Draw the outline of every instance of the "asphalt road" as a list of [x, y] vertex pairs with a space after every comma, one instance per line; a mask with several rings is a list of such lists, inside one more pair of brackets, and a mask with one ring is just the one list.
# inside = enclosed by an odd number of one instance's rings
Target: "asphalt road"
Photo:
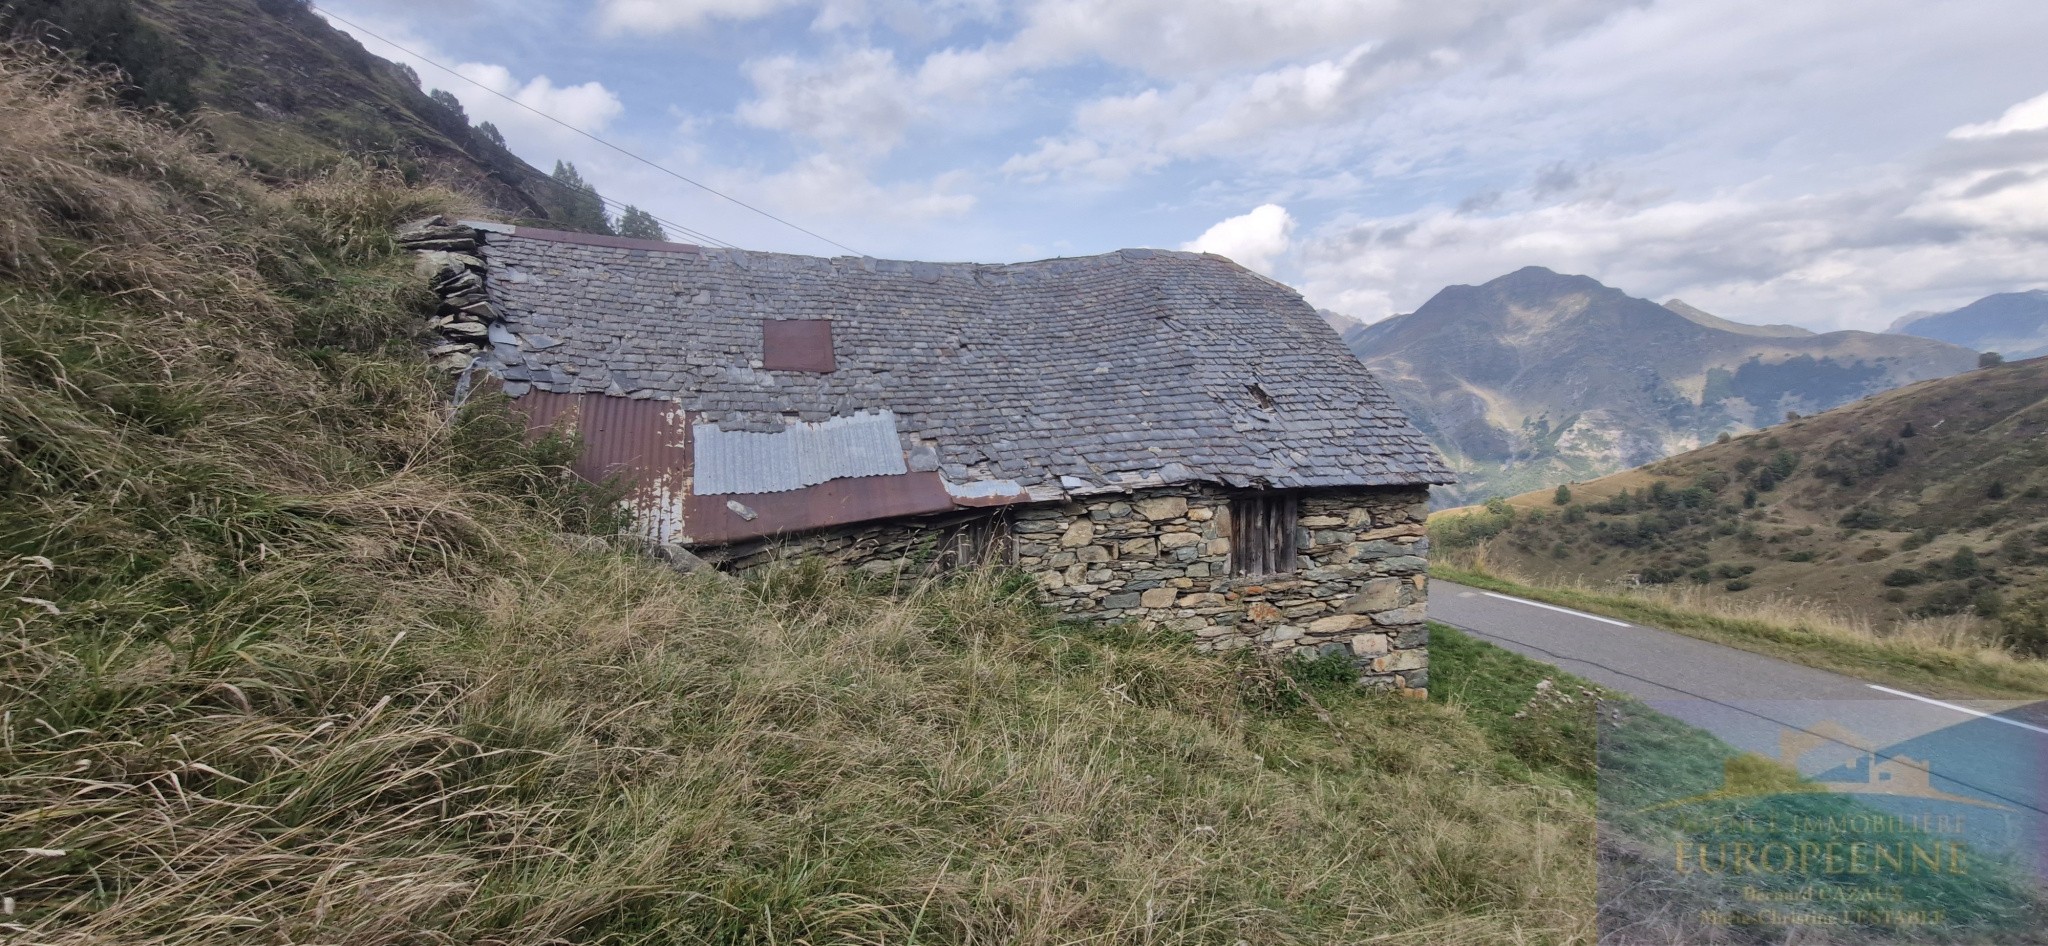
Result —
[[[1876, 791], [1881, 769], [1898, 759], [1915, 760], [1930, 772], [1932, 787], [1944, 794], [1976, 800], [1967, 808], [1985, 813], [1981, 829], [2001, 835], [2012, 853], [2048, 877], [2048, 703], [1939, 700], [1649, 627], [1442, 581], [1431, 581], [1428, 608], [1432, 619], [1642, 700], [1655, 709], [1715, 734], [1730, 745], [1785, 760], [1786, 734], [1817, 748], [1792, 761], [1804, 774], [1829, 782], [1867, 782]], [[1871, 801], [1907, 807], [1918, 802], [1904, 792], [1878, 791]]]

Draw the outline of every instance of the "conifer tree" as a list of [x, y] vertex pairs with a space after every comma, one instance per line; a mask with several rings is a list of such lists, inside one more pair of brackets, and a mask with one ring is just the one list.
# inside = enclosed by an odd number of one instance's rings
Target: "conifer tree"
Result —
[[633, 205], [627, 205], [619, 217], [617, 228], [620, 236], [646, 240], [667, 241], [668, 236], [659, 221], [650, 214]]
[[607, 235], [618, 235], [605, 211], [603, 200], [593, 185], [587, 182], [572, 163], [558, 160], [551, 177], [559, 184], [557, 198], [560, 214], [557, 222], [569, 229]]

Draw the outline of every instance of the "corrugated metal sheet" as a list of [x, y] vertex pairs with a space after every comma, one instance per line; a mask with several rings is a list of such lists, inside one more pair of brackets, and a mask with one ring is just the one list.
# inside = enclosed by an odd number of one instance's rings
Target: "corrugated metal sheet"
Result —
[[572, 430], [582, 439], [582, 450], [573, 468], [577, 474], [596, 483], [615, 478], [627, 488], [625, 499], [642, 534], [661, 543], [684, 539], [690, 461], [684, 412], [673, 402], [649, 399], [638, 400], [595, 394], [575, 395], [533, 391], [513, 400], [514, 407], [525, 413], [529, 432], [536, 436], [551, 429]]
[[959, 508], [936, 472], [914, 472], [897, 475], [843, 478], [800, 489], [752, 495], [690, 496], [687, 508], [687, 542], [694, 544], [720, 544], [858, 522], [951, 511]]
[[774, 493], [795, 490], [845, 478], [901, 475], [909, 472], [897, 432], [895, 414], [886, 410], [797, 425], [776, 433], [725, 432], [715, 424], [695, 424], [692, 429], [695, 464], [694, 493], [705, 496]]
[[[579, 435], [583, 448], [573, 470], [592, 482], [615, 479], [626, 487], [625, 499], [641, 534], [658, 542], [694, 545], [730, 543], [845, 524], [1030, 500], [1013, 485], [955, 490], [936, 472], [908, 472], [891, 413], [853, 415], [774, 434], [725, 433], [712, 424], [691, 425], [674, 402], [593, 394], [571, 395], [534, 390], [513, 400], [533, 436], [554, 429]], [[727, 481], [754, 488], [712, 493], [703, 488], [704, 440], [711, 442]], [[768, 482], [797, 482], [772, 490], [757, 488]]]

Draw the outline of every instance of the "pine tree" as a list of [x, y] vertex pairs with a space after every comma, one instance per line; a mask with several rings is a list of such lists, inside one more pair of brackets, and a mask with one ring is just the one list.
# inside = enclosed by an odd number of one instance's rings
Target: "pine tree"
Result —
[[627, 205], [619, 217], [617, 228], [620, 236], [646, 240], [667, 241], [668, 236], [659, 221], [650, 214], [633, 205]]
[[450, 112], [466, 126], [468, 122], [466, 112], [458, 98], [453, 93], [438, 88], [428, 91], [428, 98]]
[[560, 215], [556, 221], [568, 229], [607, 235], [618, 235], [604, 209], [603, 201], [594, 186], [587, 182], [572, 163], [558, 160], [551, 177], [558, 183]]
[[1566, 484], [1560, 484], [1555, 491], [1553, 498], [1554, 505], [1563, 506], [1568, 505], [1572, 500], [1572, 493]]

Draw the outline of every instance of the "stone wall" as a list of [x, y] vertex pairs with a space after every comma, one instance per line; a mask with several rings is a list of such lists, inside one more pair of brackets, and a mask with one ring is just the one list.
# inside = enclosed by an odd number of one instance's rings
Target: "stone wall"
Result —
[[1015, 512], [1016, 565], [1037, 576], [1050, 601], [1065, 613], [1093, 618], [1149, 620], [1194, 635], [1201, 649], [1219, 651], [1251, 646], [1281, 654], [1352, 656], [1365, 684], [1421, 691], [1427, 686], [1425, 489], [1357, 489], [1312, 491], [1300, 495], [1297, 570], [1288, 576], [1230, 576], [1230, 492], [1212, 487], [1099, 498], [1065, 505], [1026, 508]]
[[[1202, 485], [1013, 508], [1004, 512], [1013, 538], [1010, 559], [1017, 568], [1036, 576], [1049, 604], [1076, 618], [1152, 621], [1193, 635], [1200, 649], [1216, 652], [1252, 646], [1274, 654], [1345, 655], [1357, 662], [1362, 683], [1426, 696], [1427, 678], [1425, 488], [1314, 490], [1299, 496], [1297, 570], [1284, 576], [1230, 575], [1230, 491]], [[721, 553], [726, 567], [744, 570], [792, 554], [819, 556], [834, 565], [882, 573], [925, 570], [948, 544], [948, 529], [964, 521], [958, 516], [864, 524]]]

